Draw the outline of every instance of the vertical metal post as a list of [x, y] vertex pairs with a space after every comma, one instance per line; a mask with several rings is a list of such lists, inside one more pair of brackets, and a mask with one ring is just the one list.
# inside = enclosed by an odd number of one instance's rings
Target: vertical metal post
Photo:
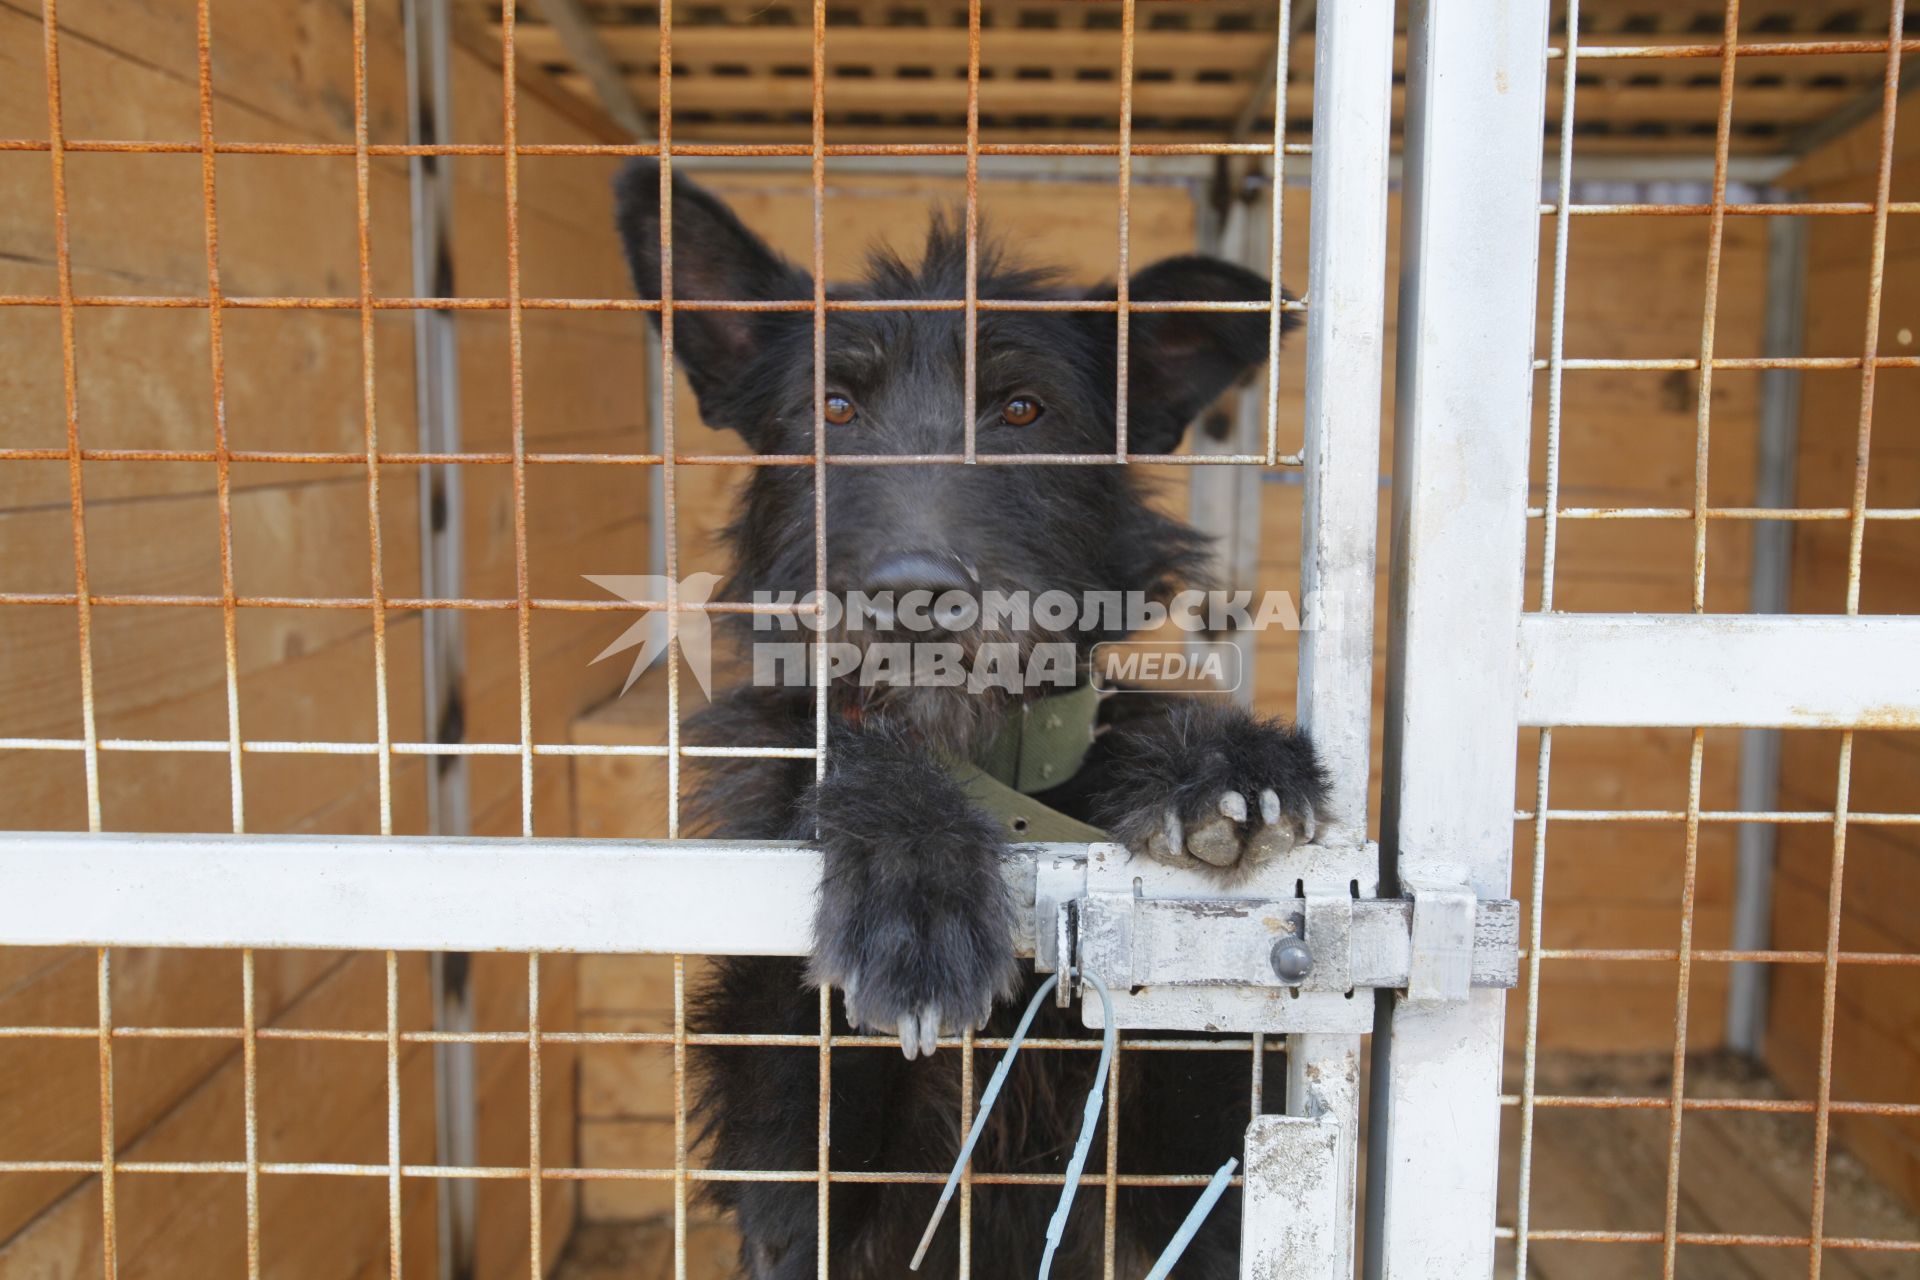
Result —
[[[416, 396], [420, 451], [448, 455], [460, 451], [459, 363], [454, 311], [422, 309], [414, 311]], [[406, 26], [411, 143], [429, 145], [448, 141], [446, 123], [451, 109], [448, 0], [406, 0]], [[454, 194], [451, 156], [427, 154], [409, 157], [413, 282], [418, 297], [451, 297], [454, 287], [450, 237]], [[462, 586], [462, 491], [460, 467], [452, 464], [429, 464], [419, 468], [422, 596], [458, 597]], [[460, 610], [422, 610], [427, 741], [442, 743], [463, 742], [464, 629]], [[466, 835], [469, 821], [468, 772], [465, 755], [432, 756], [426, 802], [430, 833]]]
[[[1301, 651], [1297, 709], [1331, 778], [1330, 828], [1318, 837], [1325, 846], [1360, 848], [1366, 843], [1371, 749], [1374, 619], [1389, 160], [1394, 40], [1393, 0], [1350, 0], [1319, 8], [1317, 21], [1308, 293], [1309, 336], [1305, 412]], [[1373, 868], [1367, 867], [1360, 890], [1370, 892]]]
[[[1378, 888], [1378, 858], [1367, 843], [1380, 433], [1395, 12], [1394, 0], [1349, 0], [1317, 8], [1308, 295], [1309, 338], [1305, 412], [1301, 651], [1297, 711], [1332, 779], [1326, 824], [1318, 839], [1328, 852], [1327, 880], [1305, 885], [1307, 893], [1373, 896]], [[1331, 1161], [1313, 1180], [1330, 1200], [1334, 1227], [1307, 1257], [1312, 1275], [1345, 1279], [1353, 1276], [1358, 1155], [1360, 1036], [1343, 1034], [1290, 1034], [1285, 1125]], [[1243, 1276], [1301, 1275], [1299, 1255], [1253, 1248], [1260, 1232], [1283, 1228], [1264, 1220], [1257, 1188], [1263, 1134], [1272, 1131], [1276, 1118], [1260, 1116], [1249, 1130], [1247, 1232], [1242, 1262]]]
[[[1761, 373], [1754, 506], [1768, 509], [1793, 506], [1800, 405], [1800, 372], [1796, 368], [1769, 369]], [[1809, 226], [1803, 217], [1768, 218], [1768, 254], [1763, 355], [1788, 358], [1802, 354]], [[1740, 825], [1731, 948], [1742, 951], [1767, 949], [1770, 940], [1777, 827], [1769, 822]], [[1748, 613], [1783, 613], [1789, 611], [1793, 523], [1784, 520], [1754, 522]], [[1728, 1047], [1750, 1056], [1759, 1052], [1765, 1029], [1769, 974], [1764, 964], [1744, 962], [1732, 966], [1726, 1029]], [[1780, 732], [1776, 729], [1751, 729], [1743, 732], [1738, 775], [1738, 807], [1744, 812], [1763, 812], [1776, 808], [1780, 774]]]
[[[451, 139], [450, 0], [406, 0], [404, 11], [410, 143], [428, 146]], [[420, 452], [446, 454], [460, 452], [459, 365], [454, 312], [420, 309], [414, 315], [416, 403]], [[417, 297], [451, 297], [454, 291], [451, 233], [454, 192], [451, 156], [424, 154], [409, 158], [413, 284]], [[420, 467], [421, 596], [458, 598], [462, 593], [462, 485], [458, 464], [431, 464]], [[464, 624], [459, 609], [422, 610], [424, 733], [428, 742], [454, 744], [464, 741]], [[436, 1160], [446, 1166], [471, 1166], [477, 1159], [473, 1045], [465, 1043], [436, 1043]], [[465, 1280], [473, 1274], [476, 1225], [474, 1186], [469, 1180], [443, 1180], [438, 1200], [441, 1280]], [[470, 806], [467, 756], [427, 756], [427, 822], [430, 835], [463, 836], [469, 833]], [[468, 1033], [474, 1028], [468, 988], [469, 956], [435, 953], [430, 962], [436, 1030]]]
[[1338, 1158], [1345, 1129], [1334, 1117], [1296, 1118], [1265, 1115], [1254, 1118], [1247, 1134], [1241, 1248], [1241, 1276], [1293, 1280], [1343, 1280], [1351, 1275], [1351, 1252], [1343, 1243], [1352, 1240], [1352, 1220], [1342, 1214], [1340, 1187], [1344, 1175]]
[[[1382, 834], [1383, 874], [1390, 885], [1463, 885], [1485, 898], [1509, 893], [1515, 786], [1518, 667], [1516, 634], [1522, 609], [1549, 0], [1482, 6], [1414, 0], [1409, 16], [1403, 243]], [[1375, 1036], [1365, 1252], [1366, 1275], [1394, 1280], [1485, 1280], [1493, 1268], [1504, 992], [1477, 990], [1462, 1002], [1383, 1000]]]

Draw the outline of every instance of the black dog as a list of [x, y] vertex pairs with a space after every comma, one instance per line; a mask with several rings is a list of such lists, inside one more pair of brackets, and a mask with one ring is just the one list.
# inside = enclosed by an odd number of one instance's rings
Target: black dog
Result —
[[[896, 1033], [906, 1054], [859, 1047], [832, 1054], [830, 1155], [834, 1172], [945, 1172], [960, 1141], [959, 1053], [934, 1054], [936, 1038], [973, 1027], [1007, 1033], [1034, 978], [1012, 955], [1013, 910], [1000, 859], [1026, 820], [990, 814], [956, 769], [1034, 707], [1026, 690], [861, 685], [848, 677], [830, 687], [828, 772], [816, 785], [812, 760], [736, 760], [711, 769], [693, 803], [708, 835], [813, 840], [825, 855], [812, 961], [723, 961], [696, 1019], [700, 1030], [805, 1035], [818, 1031], [820, 984], [839, 990], [835, 1029]], [[963, 318], [949, 310], [832, 311], [825, 334], [829, 470], [825, 507], [830, 591], [1166, 593], [1200, 575], [1205, 540], [1151, 508], [1131, 468], [1093, 465], [860, 464], [874, 456], [962, 452]], [[1235, 874], [1310, 837], [1324, 783], [1308, 742], [1288, 727], [1169, 696], [1102, 699], [1084, 758], [1058, 785], [1025, 791], [1051, 811], [1100, 826], [1140, 854]], [[977, 334], [977, 450], [983, 456], [1113, 452], [1116, 438], [1117, 322], [1111, 309], [1068, 312], [982, 311]], [[758, 454], [811, 454], [815, 419], [812, 318], [806, 311], [675, 311], [673, 346], [708, 423], [738, 431]], [[1118, 1148], [1122, 1175], [1209, 1173], [1241, 1146], [1250, 1071], [1245, 1053], [1144, 1051], [1125, 1056]], [[1268, 352], [1264, 312], [1135, 313], [1130, 327], [1129, 449], [1171, 452], [1193, 418]], [[815, 1048], [708, 1049], [700, 1108], [714, 1168], [808, 1172], [818, 1168], [819, 1062]], [[1058, 1174], [1073, 1143], [1096, 1054], [1043, 1048], [1022, 1053], [974, 1161], [978, 1174]], [[676, 179], [672, 200], [676, 300], [811, 300], [811, 277], [780, 258], [707, 191]], [[813, 471], [804, 465], [755, 467], [729, 534], [737, 561], [723, 599], [809, 592], [815, 585]], [[829, 1272], [837, 1277], [903, 1276], [937, 1191], [924, 1182], [836, 1182], [831, 1190]], [[816, 1186], [798, 1180], [715, 1182], [742, 1233], [742, 1270], [754, 1280], [812, 1277], [818, 1272]], [[974, 1196], [972, 1274], [996, 1280], [1035, 1273], [1057, 1186], [984, 1181]], [[748, 686], [724, 697], [693, 726], [709, 742], [793, 746], [814, 742], [813, 690]], [[918, 267], [879, 252], [862, 284], [831, 288], [834, 299], [954, 300], [964, 297], [965, 238], [937, 217]], [[1130, 281], [1133, 301], [1266, 300], [1268, 283], [1221, 261], [1183, 256], [1149, 267]], [[618, 222], [641, 297], [660, 292], [660, 172], [651, 161], [632, 164], [617, 181]], [[1140, 1275], [1191, 1206], [1196, 1189], [1124, 1188], [1117, 1207], [1118, 1273]], [[1063, 1278], [1101, 1275], [1103, 1134], [1054, 1271]], [[1086, 295], [981, 247], [980, 298], [1113, 300], [1112, 286]], [[1122, 634], [1116, 618], [1096, 615], [1094, 627], [998, 634], [984, 621], [945, 630], [970, 655], [988, 641], [1071, 643], [1083, 676], [1092, 645]], [[1186, 1277], [1235, 1274], [1238, 1197], [1228, 1197], [1185, 1258]], [[958, 1267], [957, 1226], [949, 1218], [921, 1274], [949, 1277]], [[1047, 1010], [1036, 1035], [1085, 1037], [1074, 1019]], [[892, 615], [877, 615], [877, 626], [824, 637], [862, 645], [887, 636]], [[994, 1059], [982, 1053], [974, 1087], [982, 1087]]]

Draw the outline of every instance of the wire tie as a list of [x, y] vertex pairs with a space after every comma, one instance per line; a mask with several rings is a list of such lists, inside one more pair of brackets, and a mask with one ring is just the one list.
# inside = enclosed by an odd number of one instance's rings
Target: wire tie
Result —
[[[1067, 1167], [1061, 1193], [1046, 1232], [1046, 1243], [1038, 1274], [1041, 1280], [1047, 1280], [1089, 1155], [1117, 1043], [1117, 1029], [1111, 997], [1104, 983], [1091, 972], [1073, 969], [1066, 972], [1092, 985], [1101, 1000], [1103, 1011], [1103, 1041], [1095, 1078], [1087, 1094], [1081, 1130]], [[1043, 1002], [1062, 979], [1058, 971], [1047, 978], [1035, 992], [982, 1095], [979, 1110], [957, 1156], [909, 1268], [918, 1272], [1018, 1053]], [[1231, 1157], [1216, 1173], [1146, 1279], [1164, 1280], [1225, 1190], [1239, 1161]]]

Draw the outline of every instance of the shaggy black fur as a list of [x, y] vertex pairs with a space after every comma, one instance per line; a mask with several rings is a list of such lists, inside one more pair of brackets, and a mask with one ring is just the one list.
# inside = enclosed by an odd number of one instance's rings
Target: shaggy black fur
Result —
[[[833, 1053], [830, 1145], [835, 1170], [945, 1172], [959, 1144], [959, 1054], [932, 1052], [932, 1037], [971, 1025], [1006, 1034], [1035, 979], [1012, 955], [1013, 907], [998, 866], [1006, 844], [998, 821], [972, 807], [942, 764], [998, 727], [1012, 695], [933, 688], [859, 689], [844, 681], [829, 690], [829, 772], [816, 785], [811, 760], [720, 760], [706, 773], [692, 810], [707, 835], [816, 840], [826, 856], [812, 960], [721, 961], [694, 1018], [700, 1030], [811, 1035], [819, 1028], [818, 984], [836, 987], [835, 1028], [895, 1032], [907, 1051], [860, 1048]], [[1154, 510], [1133, 468], [1072, 466], [834, 465], [825, 496], [830, 589], [864, 589], [885, 557], [910, 550], [959, 566], [983, 590], [1166, 593], [1201, 576], [1205, 540]], [[1325, 783], [1306, 739], [1282, 725], [1162, 696], [1105, 699], [1101, 732], [1082, 771], [1040, 800], [1112, 831], [1142, 854], [1212, 866], [1226, 877], [1310, 832]], [[1112, 312], [993, 312], [978, 318], [977, 449], [983, 454], [1111, 452], [1116, 435], [1116, 321]], [[858, 406], [854, 421], [826, 428], [834, 457], [962, 451], [964, 339], [956, 312], [840, 312], [827, 321], [827, 388]], [[806, 313], [676, 310], [672, 345], [709, 423], [737, 430], [757, 453], [804, 454], [814, 451], [813, 332]], [[1130, 1055], [1120, 1079], [1123, 1173], [1208, 1173], [1241, 1147], [1248, 1063], [1242, 1054], [1149, 1052]], [[703, 1052], [699, 1112], [714, 1168], [810, 1171], [818, 1166], [818, 1051], [757, 1047]], [[1175, 449], [1191, 419], [1268, 352], [1263, 313], [1137, 313], [1130, 324], [1129, 447], [1137, 453]], [[772, 252], [709, 192], [678, 178], [672, 190], [675, 300], [810, 300], [811, 278]], [[1096, 1054], [1037, 1050], [1021, 1054], [974, 1163], [979, 1172], [1059, 1173], [1072, 1143]], [[813, 470], [803, 467], [754, 467], [729, 533], [736, 561], [722, 599], [814, 588]], [[931, 1185], [837, 1183], [831, 1192], [830, 1273], [853, 1280], [902, 1276], [938, 1190]], [[752, 1280], [797, 1280], [817, 1274], [816, 1188], [809, 1182], [713, 1183], [742, 1231], [741, 1272]], [[1055, 1187], [983, 1185], [974, 1196], [973, 1274], [998, 1278], [1035, 1273]], [[721, 697], [692, 727], [707, 742], [792, 746], [813, 742], [813, 691], [746, 686]], [[964, 297], [965, 245], [951, 220], [935, 217], [919, 264], [876, 252], [862, 283], [828, 289], [837, 298], [954, 299]], [[618, 222], [641, 297], [661, 296], [659, 166], [641, 160], [617, 180]], [[1148, 267], [1129, 284], [1136, 300], [1266, 299], [1266, 281], [1222, 261], [1183, 256]], [[1192, 1204], [1192, 1190], [1127, 1189], [1118, 1204], [1120, 1275], [1141, 1275]], [[1101, 1274], [1100, 1140], [1053, 1274], [1067, 1280]], [[1113, 298], [1111, 285], [1084, 294], [1049, 273], [1013, 265], [988, 241], [981, 246], [979, 295], [986, 298]], [[1234, 1275], [1239, 1201], [1229, 1195], [1186, 1257], [1184, 1277]], [[987, 636], [977, 627], [953, 638], [972, 651], [989, 640], [1071, 640], [1082, 656], [1115, 632]], [[957, 1228], [947, 1222], [921, 1275], [950, 1276], [957, 1270]], [[1076, 1016], [1046, 1009], [1035, 1034], [1084, 1038]], [[1045, 406], [1029, 426], [1009, 425], [1001, 411], [1016, 396]], [[981, 1054], [976, 1089], [993, 1064]]]

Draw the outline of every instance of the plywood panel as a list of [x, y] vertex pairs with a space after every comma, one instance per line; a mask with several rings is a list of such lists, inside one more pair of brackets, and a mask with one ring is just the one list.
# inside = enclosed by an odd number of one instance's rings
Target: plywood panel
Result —
[[[1849, 965], [1841, 969], [1837, 992], [1832, 1091], [1834, 1097], [1913, 1102], [1920, 1073], [1920, 1010], [1912, 968], [1867, 969]], [[1847, 833], [1840, 927], [1842, 949], [1920, 953], [1920, 929], [1906, 905], [1920, 886], [1920, 826], [1852, 826]], [[1864, 339], [1868, 219], [1814, 219], [1810, 235], [1807, 321], [1810, 350], [1858, 355]], [[1806, 377], [1797, 472], [1805, 501], [1849, 506], [1855, 480], [1862, 389], [1858, 373]], [[1834, 829], [1821, 825], [1783, 829], [1773, 922], [1776, 946], [1825, 949], [1834, 849]], [[1818, 1086], [1824, 985], [1821, 967], [1781, 966], [1774, 978], [1765, 1051], [1768, 1064], [1798, 1097], [1811, 1097]], [[1868, 493], [1869, 506], [1911, 506], [1920, 490], [1920, 458], [1911, 430], [1903, 371], [1884, 371], [1875, 404]], [[1849, 800], [1854, 811], [1911, 812], [1920, 751], [1913, 734], [1857, 734]], [[1882, 123], [1877, 116], [1809, 156], [1784, 180], [1804, 185], [1809, 200], [1871, 200]], [[1838, 1116], [1835, 1139], [1915, 1206], [1920, 1206], [1920, 1128], [1913, 1121]], [[1794, 547], [1792, 605], [1798, 611], [1834, 613], [1846, 607], [1848, 531], [1845, 521], [1798, 528]], [[1869, 526], [1863, 559], [1862, 610], [1872, 612], [1920, 613], [1920, 567], [1903, 532]], [[1782, 801], [1796, 808], [1831, 809], [1837, 788], [1838, 734], [1787, 734], [1783, 744]], [[1920, 273], [1909, 232], [1891, 234], [1880, 352], [1901, 353], [1898, 330], [1915, 328], [1913, 300]], [[1909, 198], [1920, 177], [1920, 110], [1907, 100], [1896, 122], [1894, 198]]]
[[[359, 316], [351, 312], [227, 311], [224, 315], [226, 426], [234, 449], [359, 452], [367, 442]], [[227, 142], [352, 142], [351, 10], [319, 0], [263, 6], [215, 0], [212, 45], [216, 131]], [[216, 163], [221, 283], [227, 294], [354, 296], [359, 288], [352, 157], [224, 156]], [[207, 241], [198, 156], [71, 155], [67, 163], [75, 287], [80, 292], [205, 296]], [[86, 308], [75, 318], [80, 427], [87, 448], [210, 449], [214, 442], [207, 312]], [[198, 139], [193, 7], [136, 0], [73, 0], [61, 8], [64, 121], [69, 138]], [[370, 590], [365, 466], [234, 465], [235, 588], [243, 594], [364, 597]], [[374, 739], [372, 618], [367, 610], [241, 609], [236, 622], [241, 727], [248, 738]], [[86, 528], [94, 591], [220, 593], [214, 467], [198, 463], [88, 463]], [[103, 735], [225, 739], [227, 718], [219, 609], [95, 609], [96, 713]], [[531, 448], [643, 452], [638, 318], [533, 314], [526, 321], [525, 434]], [[624, 268], [606, 220], [611, 159], [552, 166], [520, 188], [524, 288], [531, 295], [623, 290]], [[556, 594], [582, 595], [579, 571], [623, 571], [644, 548], [644, 473], [574, 471], [555, 485], [529, 484], [528, 555]], [[195, 1108], [236, 1084], [227, 1041], [124, 1044], [116, 1121], [123, 1150], [232, 1137], [237, 1129]], [[223, 1274], [240, 1242], [238, 1180], [203, 1176], [123, 1185], [123, 1266], [134, 1241], [152, 1274]], [[308, 1207], [297, 1231], [271, 1199], [264, 1210], [269, 1263], [343, 1274], [385, 1270], [384, 1183], [332, 1177], [268, 1182], [272, 1196]], [[378, 765], [371, 757], [247, 755], [243, 762], [249, 831], [377, 831]], [[8, 661], [0, 678], [0, 734], [78, 736], [78, 653], [71, 607], [0, 609]], [[232, 821], [224, 754], [106, 754], [101, 767], [105, 824], [119, 830], [226, 830]], [[0, 1189], [0, 1270], [64, 1276], [98, 1265], [98, 1194], [70, 1179], [7, 1179]], [[115, 962], [117, 1018], [138, 1024], [237, 1025], [238, 961], [233, 955], [125, 952]], [[66, 1069], [73, 1042], [7, 1041], [0, 1130], [34, 1143], [96, 1145], [92, 1069]], [[0, 521], [10, 554], [2, 590], [73, 591], [65, 464], [9, 464], [0, 480]], [[0, 425], [9, 446], [65, 444], [56, 311], [9, 307]], [[550, 742], [618, 676], [585, 661], [626, 623], [611, 615], [582, 615], [536, 626], [537, 725]], [[47, 156], [7, 155], [0, 197], [0, 291], [50, 295], [56, 288]], [[462, 287], [498, 296], [506, 290], [503, 165], [498, 159], [456, 162], [455, 275]], [[10, 951], [0, 972], [6, 1023], [91, 1021], [90, 954]], [[328, 1076], [329, 1050], [277, 1043], [284, 1070], [324, 1107], [291, 1107], [273, 1123], [288, 1143], [324, 1143], [330, 1130], [384, 1124], [379, 1094]], [[8, 827], [69, 828], [85, 823], [77, 753], [0, 755]], [[506, 320], [501, 315], [462, 316], [462, 373], [471, 448], [508, 448]], [[43, 138], [47, 129], [37, 6], [0, 5], [0, 134]], [[374, 320], [374, 411], [382, 450], [417, 448], [411, 317], [383, 312]], [[406, 161], [375, 157], [368, 176], [373, 289], [411, 293]], [[405, 74], [397, 0], [368, 5], [367, 80], [371, 140], [405, 140]], [[389, 465], [381, 470], [383, 581], [389, 595], [418, 594], [418, 473]], [[480, 1084], [482, 1159], [525, 1163], [528, 1101], [524, 1049], [517, 1072], [496, 1063]], [[390, 610], [387, 629], [390, 724], [396, 739], [422, 736], [419, 616]], [[482, 592], [513, 597], [512, 507], [483, 482], [466, 537]], [[525, 1184], [487, 1182], [481, 1276], [526, 1273]], [[523, 139], [572, 143], [606, 136], [592, 113], [531, 82], [519, 99]], [[475, 1003], [499, 1027], [525, 1027], [525, 960], [503, 956], [475, 965]], [[548, 1048], [543, 1106], [549, 1163], [574, 1161], [572, 1051]], [[499, 64], [465, 46], [454, 57], [463, 120], [499, 138]], [[410, 1159], [431, 1159], [432, 1056], [422, 1048], [404, 1055]], [[430, 1270], [436, 1246], [432, 1186], [407, 1186], [407, 1270]], [[393, 828], [423, 830], [426, 761], [406, 756], [393, 762]], [[340, 960], [260, 955], [262, 1024], [280, 1016], [299, 965]], [[469, 688], [470, 720], [517, 727], [517, 677]], [[572, 960], [545, 965], [543, 1025], [574, 1026]], [[556, 1258], [573, 1216], [574, 1186], [546, 1188], [547, 1260]], [[380, 1025], [378, 984], [334, 996], [332, 1020]], [[564, 765], [539, 770], [542, 813], [569, 818]], [[425, 1026], [424, 959], [412, 959], [407, 1020]], [[496, 796], [476, 790], [479, 826], [495, 821]], [[613, 562], [583, 569], [595, 546]]]
[[[262, 1042], [259, 1109], [262, 1159], [383, 1160], [385, 1149], [385, 1069], [378, 1045], [300, 1046]], [[158, 1177], [148, 1186], [130, 1174], [122, 1178], [121, 1257], [147, 1277], [227, 1274], [243, 1267], [245, 1237], [243, 1192], [237, 1176]], [[383, 1180], [333, 1180], [264, 1177], [261, 1184], [262, 1255], [279, 1275], [336, 1276], [384, 1266], [386, 1250], [385, 1186]], [[121, 1157], [136, 1160], [239, 1159], [241, 1150], [242, 1076], [237, 1043], [209, 1042], [193, 1052], [211, 1058], [165, 1110], [126, 1117]], [[100, 1268], [98, 1180], [77, 1180], [0, 1250], [0, 1263], [23, 1274], [59, 1276], [96, 1274]], [[360, 1012], [383, 1005], [384, 970], [378, 956], [362, 955], [307, 963], [315, 978], [272, 1019], [278, 1025], [341, 1027], [354, 1026]], [[422, 1045], [401, 1052], [402, 1095], [427, 1105], [402, 1107], [403, 1151], [410, 1161], [431, 1153], [431, 1053]], [[421, 1182], [403, 1188], [403, 1232], [408, 1267], [430, 1267], [434, 1254], [432, 1189]], [[116, 1051], [116, 1105], [125, 1097], [140, 1107], [143, 1065], [124, 1043]], [[425, 998], [423, 961], [403, 968], [401, 999], [416, 1008]], [[262, 978], [286, 968], [281, 961], [262, 956]], [[225, 956], [230, 988], [238, 989], [237, 959]], [[281, 983], [276, 975], [263, 1000]], [[218, 989], [206, 983], [203, 1000]]]

